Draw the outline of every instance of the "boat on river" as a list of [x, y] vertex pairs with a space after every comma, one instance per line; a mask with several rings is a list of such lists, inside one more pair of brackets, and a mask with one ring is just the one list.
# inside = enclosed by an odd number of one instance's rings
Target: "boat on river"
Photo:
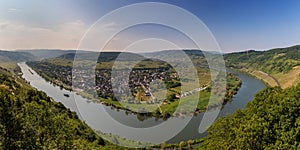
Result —
[[27, 70], [33, 75], [34, 75], [33, 71], [29, 69]]

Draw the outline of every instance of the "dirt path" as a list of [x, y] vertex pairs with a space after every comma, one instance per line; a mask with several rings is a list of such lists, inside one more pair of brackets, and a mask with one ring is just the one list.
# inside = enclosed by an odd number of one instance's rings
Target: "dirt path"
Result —
[[263, 74], [271, 78], [276, 82], [277, 86], [281, 87], [281, 86], [278, 80], [273, 76], [269, 74], [262, 71], [257, 71], [260, 72], [262, 74]]

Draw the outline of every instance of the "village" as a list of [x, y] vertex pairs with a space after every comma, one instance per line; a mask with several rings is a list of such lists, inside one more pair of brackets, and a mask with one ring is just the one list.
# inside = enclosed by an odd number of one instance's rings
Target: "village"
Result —
[[[114, 71], [112, 76], [112, 71], [108, 69], [99, 69], [95, 71], [96, 75], [92, 75], [92, 73], [85, 70], [78, 70], [74, 69], [73, 73], [81, 77], [73, 77], [73, 80], [76, 81], [76, 88], [81, 89], [86, 92], [97, 90], [97, 96], [103, 98], [110, 98], [116, 101], [118, 100], [127, 101], [130, 103], [139, 103], [142, 101], [154, 102], [154, 101], [162, 101], [158, 100], [153, 96], [152, 91], [165, 88], [172, 88], [180, 86], [179, 77], [176, 73], [166, 68], [152, 68], [150, 69], [133, 69], [132, 71], [126, 70], [122, 70]], [[160, 84], [156, 85], [156, 89], [151, 89], [150, 84], [156, 80], [161, 81]], [[134, 99], [124, 99], [125, 97], [132, 97], [133, 95]], [[93, 82], [92, 78], [95, 78], [96, 82]], [[66, 79], [69, 79], [70, 74]], [[164, 88], [164, 84], [166, 84]]]

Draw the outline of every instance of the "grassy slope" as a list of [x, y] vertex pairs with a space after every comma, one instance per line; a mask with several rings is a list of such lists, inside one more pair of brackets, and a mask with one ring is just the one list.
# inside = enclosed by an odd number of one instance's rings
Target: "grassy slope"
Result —
[[227, 54], [225, 55], [226, 65], [229, 67], [240, 69], [249, 73], [261, 79], [267, 83], [272, 86], [277, 86], [276, 79], [278, 81], [282, 88], [286, 88], [299, 83], [299, 78], [300, 68], [299, 70], [300, 62], [300, 46], [291, 46], [293, 47], [272, 49], [267, 51], [250, 51], [242, 52]]
[[300, 83], [300, 66], [295, 66], [294, 68], [287, 73], [280, 73], [274, 74], [274, 77], [277, 78], [280, 83], [283, 89], [284, 88], [290, 87], [299, 83]]

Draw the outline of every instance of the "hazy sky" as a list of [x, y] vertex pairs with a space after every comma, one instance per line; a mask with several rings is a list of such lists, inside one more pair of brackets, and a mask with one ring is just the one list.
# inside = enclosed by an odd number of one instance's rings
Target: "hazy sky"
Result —
[[[290, 0], [286, 1], [282, 0], [215, 0], [158, 0], [154, 2], [162, 2], [172, 4], [183, 8], [191, 12], [204, 22], [213, 34], [224, 52], [252, 49], [263, 50], [278, 47], [283, 47], [300, 44], [300, 0]], [[107, 13], [120, 7], [131, 4], [142, 2], [149, 2], [151, 1], [133, 0], [53, 0], [49, 1], [37, 0], [0, 0], [0, 49], [6, 50], [21, 49], [36, 49], [40, 48], [47, 49], [76, 49], [80, 40], [89, 27], [100, 18]], [[151, 34], [155, 33], [155, 27], [147, 26], [148, 27], [140, 30], [127, 31], [117, 39], [122, 42], [127, 39], [134, 39], [144, 34]], [[119, 25], [109, 21], [103, 28], [101, 32], [112, 30]], [[154, 34], [159, 37], [163, 37], [167, 35], [171, 37], [176, 36], [168, 31]], [[110, 49], [118, 49], [118, 42], [114, 42]], [[178, 20], [184, 20], [184, 18], [175, 18]]]

